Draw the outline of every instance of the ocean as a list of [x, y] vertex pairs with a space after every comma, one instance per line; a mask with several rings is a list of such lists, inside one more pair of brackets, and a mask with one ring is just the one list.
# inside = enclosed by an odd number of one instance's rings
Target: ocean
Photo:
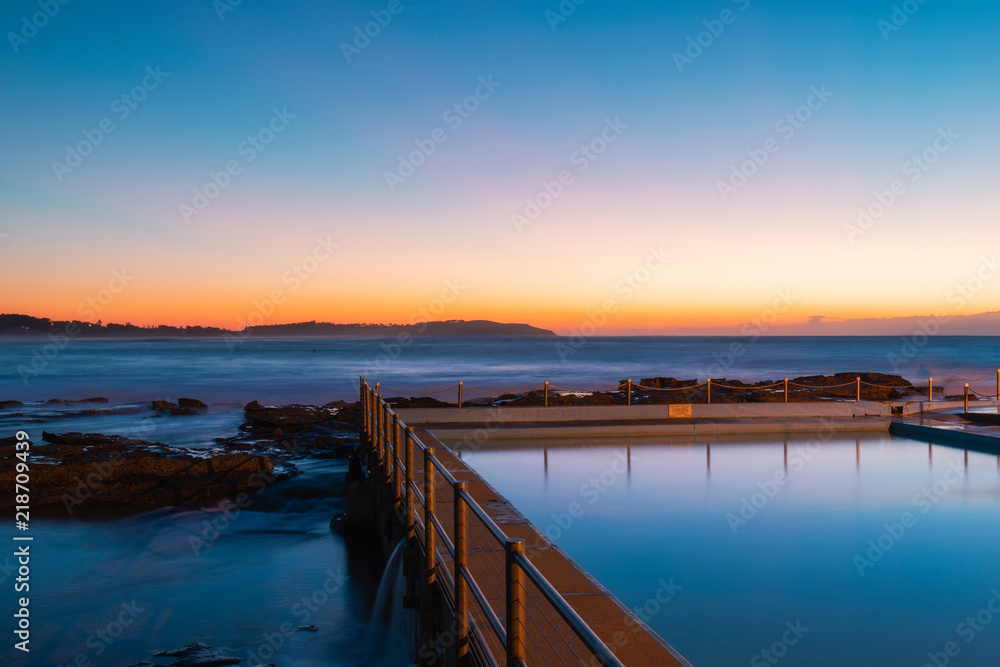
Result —
[[615, 386], [621, 379], [669, 376], [684, 379], [725, 378], [751, 381], [840, 372], [866, 371], [899, 374], [916, 383], [933, 376], [936, 385], [965, 382], [986, 377], [977, 388], [995, 391], [991, 377], [1000, 366], [1000, 337], [930, 337], [921, 333], [905, 337], [602, 337], [362, 339], [358, 338], [225, 340], [221, 339], [71, 340], [62, 344], [44, 339], [4, 339], [0, 347], [0, 400], [43, 401], [55, 398], [77, 400], [101, 395], [115, 402], [145, 401], [157, 398], [192, 397], [211, 403], [319, 403], [356, 398], [359, 375], [388, 389], [417, 394], [441, 390], [463, 381], [470, 392], [536, 388], [547, 380], [558, 386], [573, 389], [599, 389]]

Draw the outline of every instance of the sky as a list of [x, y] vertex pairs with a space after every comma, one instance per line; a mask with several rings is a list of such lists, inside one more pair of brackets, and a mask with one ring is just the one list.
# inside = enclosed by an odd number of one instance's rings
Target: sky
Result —
[[995, 158], [999, 151], [1000, 14], [993, 3], [958, 0], [859, 1], [725, 0], [698, 2], [491, 2], [188, 0], [155, 3], [9, 0], [0, 7], [0, 137], [0, 311], [61, 319], [234, 327], [250, 321], [408, 322], [432, 319], [519, 321], [569, 334], [589, 322], [608, 335], [717, 328], [726, 332], [763, 317], [777, 326], [939, 314], [964, 315], [1000, 310], [996, 242]]

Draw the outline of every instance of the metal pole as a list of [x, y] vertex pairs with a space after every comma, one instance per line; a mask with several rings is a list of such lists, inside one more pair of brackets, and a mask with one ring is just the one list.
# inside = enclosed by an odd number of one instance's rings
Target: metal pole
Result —
[[458, 381], [458, 407], [461, 408], [463, 401], [463, 381]]
[[454, 527], [455, 564], [454, 577], [455, 582], [456, 632], [455, 658], [457, 666], [467, 665], [469, 649], [468, 632], [467, 585], [464, 574], [467, 568], [466, 505], [462, 494], [467, 490], [467, 482], [457, 482], [454, 487], [455, 522]]
[[393, 449], [393, 484], [396, 504], [402, 500], [401, 490], [401, 481], [400, 468], [401, 464], [400, 451], [400, 443], [402, 439], [403, 428], [403, 424], [398, 415], [394, 415], [394, 437], [395, 443]]
[[707, 403], [711, 405], [711, 378], [707, 378]]
[[414, 554], [414, 563], [408, 573], [406, 581], [407, 609], [416, 605], [416, 571], [415, 556], [417, 547], [415, 532], [415, 508], [413, 488], [413, 427], [407, 427], [405, 434], [405, 535], [407, 548]]
[[435, 498], [434, 493], [434, 467], [433, 462], [434, 448], [426, 448], [424, 452], [424, 517], [426, 560], [426, 581], [427, 591], [434, 587], [436, 576], [436, 562], [435, 527], [433, 522]]
[[788, 377], [784, 378], [784, 403], [788, 403], [789, 394], [788, 393]]
[[628, 378], [627, 385], [627, 405], [631, 406], [632, 386], [632, 380]]
[[997, 374], [997, 400], [1000, 400], [1000, 369], [998, 369]]
[[861, 401], [861, 378], [857, 376], [856, 380], [857, 392], [857, 402], [860, 403]]
[[969, 395], [969, 387], [968, 383], [965, 383], [964, 388], [964, 412], [968, 413]]
[[381, 459], [382, 417], [382, 400], [380, 397], [376, 397], [375, 407], [374, 424], [375, 429], [374, 438], [375, 459], [377, 465], [381, 465]]
[[367, 405], [366, 390], [366, 385], [364, 376], [360, 376], [359, 383], [361, 408], [362, 410], [362, 434], [367, 435], [368, 431], [366, 419], [367, 412], [366, 409]]
[[383, 474], [388, 476], [388, 468], [387, 453], [388, 449], [389, 423], [389, 419], [388, 415], [389, 409], [388, 404], [381, 398], [381, 428], [382, 432], [380, 456], [383, 464]]
[[506, 559], [506, 603], [507, 667], [520, 667], [526, 656], [524, 644], [524, 617], [523, 600], [524, 596], [523, 577], [523, 572], [516, 561], [516, 556], [523, 555], [525, 544], [524, 539], [508, 539], [505, 545]]
[[933, 377], [929, 378], [929, 402], [933, 401]]
[[545, 381], [544, 386], [544, 407], [548, 407], [549, 391], [549, 381]]

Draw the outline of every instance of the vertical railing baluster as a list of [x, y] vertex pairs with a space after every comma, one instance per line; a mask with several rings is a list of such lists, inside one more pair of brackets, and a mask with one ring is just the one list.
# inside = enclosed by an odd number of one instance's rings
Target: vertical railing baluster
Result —
[[393, 450], [393, 483], [395, 503], [399, 503], [402, 498], [401, 492], [400, 455], [400, 451], [403, 429], [402, 422], [397, 413], [394, 417], [394, 424], [393, 428], [395, 443]]
[[424, 453], [424, 518], [426, 561], [426, 584], [429, 591], [436, 581], [436, 564], [435, 529], [433, 521], [435, 500], [434, 469], [433, 461], [434, 453], [434, 448], [425, 448]]
[[467, 488], [467, 482], [457, 482], [454, 487], [454, 531], [455, 565], [454, 576], [455, 586], [456, 632], [455, 655], [456, 665], [463, 667], [468, 664], [469, 645], [468, 630], [467, 584], [465, 577], [467, 567], [466, 504], [463, 496]]
[[524, 554], [525, 541], [521, 539], [508, 539], [505, 544], [506, 564], [506, 628], [507, 642], [506, 646], [507, 658], [506, 663], [507, 667], [520, 667], [526, 658], [524, 642], [524, 592], [523, 571], [517, 562], [516, 557]]
[[416, 540], [415, 521], [415, 499], [413, 485], [413, 463], [414, 431], [413, 427], [407, 427], [404, 435], [405, 469], [405, 522], [404, 526], [406, 543], [408, 550], [412, 554], [413, 564], [407, 572], [406, 581], [406, 595], [407, 601], [404, 607], [411, 608], [416, 606], [416, 555], [418, 547]]

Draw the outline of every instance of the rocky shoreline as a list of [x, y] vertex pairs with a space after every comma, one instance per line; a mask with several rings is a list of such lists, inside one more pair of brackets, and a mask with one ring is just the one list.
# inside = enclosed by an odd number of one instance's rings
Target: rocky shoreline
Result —
[[[276, 407], [262, 406], [255, 401], [244, 406], [244, 421], [236, 435], [215, 439], [208, 449], [185, 448], [152, 441], [95, 433], [42, 431], [41, 441], [32, 448], [31, 481], [33, 506], [63, 505], [70, 515], [81, 505], [135, 505], [142, 506], [196, 504], [223, 497], [258, 491], [269, 485], [298, 474], [294, 461], [305, 455], [315, 458], [348, 458], [358, 447], [356, 404], [336, 402], [321, 406], [292, 405]], [[196, 399], [179, 399], [177, 403], [156, 400], [140, 408], [172, 417], [199, 414], [208, 407]], [[0, 484], [13, 488], [15, 475], [16, 437], [0, 438]], [[0, 496], [0, 507], [14, 507], [14, 495]], [[4, 407], [16, 410], [22, 404], [5, 400]], [[74, 416], [92, 416], [96, 411], [73, 412]], [[107, 399], [89, 399], [84, 403], [102, 403]], [[108, 409], [97, 414], [121, 414]], [[127, 412], [136, 412], [137, 406], [128, 406]]]
[[[651, 377], [632, 381], [630, 400], [628, 396], [629, 380], [620, 380], [617, 388], [606, 390], [565, 390], [552, 385], [547, 398], [548, 405], [566, 406], [645, 404], [703, 403], [708, 401], [708, 390], [705, 379], [679, 379], [671, 377]], [[915, 384], [902, 376], [869, 372], [842, 372], [831, 375], [818, 375], [789, 378], [788, 402], [826, 400], [857, 400], [857, 378], [861, 378], [861, 400], [882, 401], [926, 397], [929, 391], [927, 383]], [[753, 403], [785, 401], [784, 378], [749, 383], [737, 379], [711, 378], [711, 403]], [[484, 407], [507, 406], [539, 407], [545, 404], [546, 398], [543, 388], [485, 396], [466, 396], [463, 405]], [[412, 396], [386, 397], [387, 402], [397, 407], [455, 407], [456, 403], [416, 394]], [[961, 398], [961, 396], [947, 396], [941, 387], [934, 386], [935, 398]]]
[[[116, 507], [142, 514], [157, 506], [206, 507], [211, 500], [228, 499], [241, 508], [253, 503], [261, 511], [267, 511], [274, 503], [253, 500], [265, 491], [300, 474], [299, 467], [325, 459], [348, 462], [355, 479], [350, 488], [357, 488], [361, 468], [358, 460], [360, 404], [340, 401], [319, 405], [264, 406], [255, 401], [242, 406], [243, 421], [233, 434], [212, 438], [199, 447], [185, 447], [118, 435], [59, 430], [55, 427], [69, 415], [73, 418], [145, 413], [145, 418], [188, 420], [212, 410], [204, 403], [191, 398], [124, 406], [84, 406], [76, 410], [76, 401], [50, 401], [33, 405], [6, 400], [0, 409], [9, 423], [46, 424], [31, 448], [31, 502], [33, 507], [64, 507], [68, 515], [63, 519], [73, 521], [85, 510]], [[252, 663], [233, 655], [234, 650], [215, 648], [199, 641], [178, 648], [158, 651], [131, 665], [135, 667], [217, 667]], [[0, 457], [6, 464], [0, 471], [0, 483], [14, 487], [17, 437], [0, 439]], [[322, 489], [342, 507], [349, 492], [343, 476], [339, 475]], [[346, 529], [352, 550], [367, 557], [375, 548], [349, 538], [365, 532]], [[315, 624], [291, 625], [289, 632], [308, 634], [321, 631]], [[13, 493], [0, 497], [0, 506], [13, 507]], [[107, 403], [107, 399], [90, 399], [81, 403], [96, 404]], [[330, 526], [341, 525], [343, 516], [337, 516]], [[318, 492], [307, 484], [307, 495]], [[49, 412], [48, 407], [56, 407], [63, 412]]]

